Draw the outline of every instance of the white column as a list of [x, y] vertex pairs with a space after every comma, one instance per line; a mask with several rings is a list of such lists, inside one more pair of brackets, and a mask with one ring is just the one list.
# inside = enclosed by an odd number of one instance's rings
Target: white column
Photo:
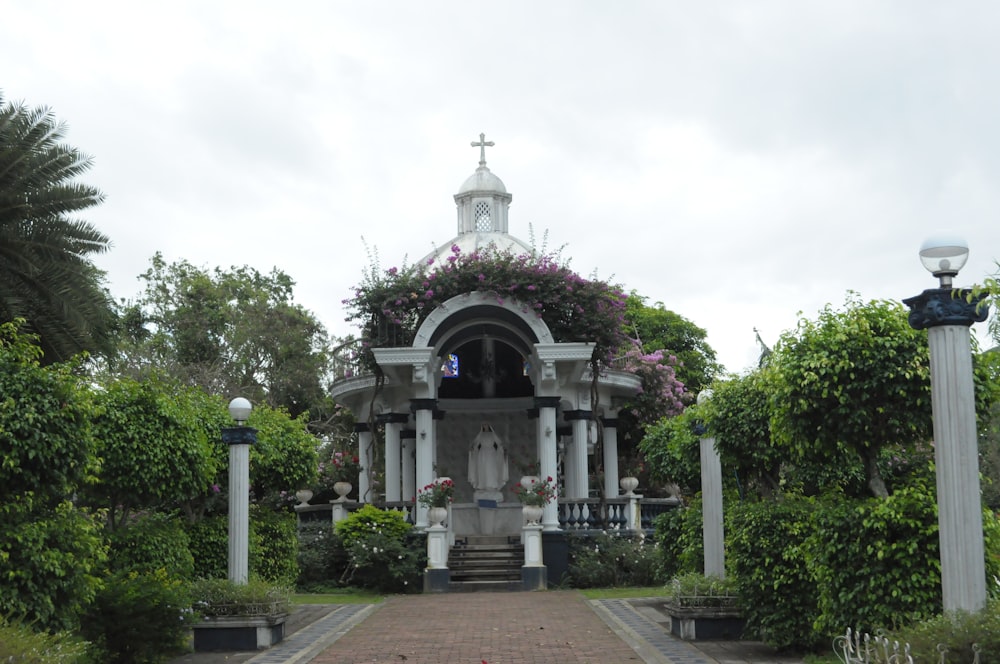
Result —
[[928, 329], [930, 353], [933, 423], [939, 517], [943, 605], [945, 611], [979, 611], [985, 604], [986, 596], [984, 551], [973, 377], [969, 327], [962, 325], [939, 325]]
[[369, 470], [373, 463], [371, 451], [372, 434], [367, 423], [357, 423], [354, 430], [358, 432], [359, 448], [359, 460], [360, 468], [358, 480], [358, 501], [362, 503], [370, 503], [372, 498], [370, 494]]
[[[249, 513], [249, 442], [229, 443], [229, 513], [228, 572], [229, 580], [237, 584], [246, 584], [248, 579]], [[246, 427], [234, 427], [229, 430], [243, 435], [247, 429], [255, 433], [253, 429]], [[240, 437], [241, 442], [248, 439]]]
[[605, 498], [610, 498], [618, 496], [620, 491], [619, 480], [617, 427], [618, 423], [618, 418], [604, 418], [602, 421], [604, 426], [603, 445], [604, 489]]
[[557, 450], [556, 411], [559, 401], [559, 397], [536, 397], [535, 402], [538, 412], [536, 434], [541, 479], [552, 477], [555, 481], [557, 494], [556, 499], [545, 506], [543, 510], [542, 524], [545, 531], [560, 530], [559, 522], [558, 505], [559, 497], [558, 493]]
[[416, 496], [415, 473], [415, 431], [411, 430], [402, 432], [401, 444], [402, 452], [401, 466], [402, 468], [402, 500], [410, 500]]
[[700, 441], [700, 449], [702, 492], [704, 561], [705, 576], [716, 576], [722, 579], [725, 575], [724, 562], [723, 497], [722, 484], [721, 461], [715, 446], [715, 437], [702, 437]]
[[[415, 461], [416, 477], [416, 490], [419, 494], [420, 489], [432, 482], [434, 478], [433, 473], [433, 415], [434, 399], [412, 399], [415, 409], [416, 433], [416, 457]], [[427, 513], [427, 507], [417, 502], [416, 509], [416, 521], [415, 526], [419, 528], [427, 528], [428, 524]]]
[[404, 414], [392, 413], [386, 418], [385, 425], [385, 501], [390, 502], [396, 502], [401, 500], [401, 451], [400, 432], [402, 425], [409, 418]]
[[568, 476], [571, 472], [573, 476], [573, 493], [569, 497], [584, 499], [588, 497], [589, 489], [587, 444], [590, 412], [580, 410], [573, 413], [572, 427], [573, 433], [571, 445], [572, 453], [566, 471]]

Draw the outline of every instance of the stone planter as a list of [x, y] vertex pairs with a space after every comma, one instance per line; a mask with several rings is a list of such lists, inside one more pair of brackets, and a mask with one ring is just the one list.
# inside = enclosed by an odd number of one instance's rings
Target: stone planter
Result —
[[[716, 606], [705, 605], [701, 602], [694, 602], [689, 606], [683, 601], [672, 600], [663, 603], [663, 611], [671, 618], [671, 634], [684, 640], [711, 640], [740, 639], [745, 627], [745, 621], [733, 598], [732, 602], [717, 602]], [[714, 597], [713, 601], [726, 598]]]
[[285, 622], [288, 614], [283, 614], [256, 616], [226, 616], [205, 618], [193, 626], [193, 644], [195, 652], [230, 651], [247, 651], [267, 649], [283, 640]]

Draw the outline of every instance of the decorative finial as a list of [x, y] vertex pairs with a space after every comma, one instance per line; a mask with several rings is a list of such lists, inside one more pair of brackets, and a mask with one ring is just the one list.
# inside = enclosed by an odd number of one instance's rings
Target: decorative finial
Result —
[[480, 133], [480, 138], [479, 142], [472, 142], [471, 147], [480, 147], [481, 152], [480, 156], [479, 167], [486, 167], [485, 151], [485, 147], [494, 147], [494, 141], [486, 142], [484, 133]]

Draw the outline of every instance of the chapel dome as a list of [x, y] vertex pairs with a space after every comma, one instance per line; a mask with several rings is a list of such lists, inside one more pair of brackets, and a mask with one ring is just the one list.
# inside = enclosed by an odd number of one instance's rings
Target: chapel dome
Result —
[[507, 193], [504, 183], [484, 165], [480, 165], [473, 174], [468, 177], [459, 189], [458, 195], [474, 192]]

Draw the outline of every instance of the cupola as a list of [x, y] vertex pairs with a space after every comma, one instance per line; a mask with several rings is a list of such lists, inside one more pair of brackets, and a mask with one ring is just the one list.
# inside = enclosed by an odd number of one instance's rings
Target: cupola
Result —
[[481, 132], [479, 141], [471, 143], [472, 147], [480, 147], [480, 157], [479, 166], [473, 174], [467, 178], [454, 198], [457, 206], [458, 226], [458, 236], [469, 233], [508, 233], [508, 209], [512, 199], [501, 179], [492, 173], [486, 165], [485, 148], [494, 146], [494, 142], [485, 140], [485, 134]]

